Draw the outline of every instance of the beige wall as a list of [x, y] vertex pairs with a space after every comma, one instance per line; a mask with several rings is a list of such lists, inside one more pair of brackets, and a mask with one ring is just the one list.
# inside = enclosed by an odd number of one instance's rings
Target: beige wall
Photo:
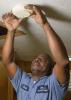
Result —
[[[71, 91], [69, 91], [65, 97], [65, 100], [71, 100]], [[70, 63], [70, 71], [71, 69], [71, 61]]]
[[3, 65], [0, 61], [0, 100], [7, 100], [7, 96], [8, 86], [7, 81], [8, 83], [5, 70]]

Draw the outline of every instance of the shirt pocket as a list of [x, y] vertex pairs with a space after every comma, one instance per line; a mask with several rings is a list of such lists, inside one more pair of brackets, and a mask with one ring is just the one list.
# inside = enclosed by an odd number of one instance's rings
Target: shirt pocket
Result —
[[24, 100], [22, 99], [27, 100], [29, 92], [29, 86], [25, 84], [21, 84], [21, 100]]
[[49, 96], [49, 92], [48, 85], [41, 85], [37, 87], [36, 92], [36, 100], [47, 100]]

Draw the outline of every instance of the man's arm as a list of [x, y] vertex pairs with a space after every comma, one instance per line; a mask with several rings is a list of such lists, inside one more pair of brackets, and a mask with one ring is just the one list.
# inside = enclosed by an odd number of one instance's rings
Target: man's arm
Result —
[[69, 81], [69, 62], [67, 52], [65, 47], [61, 39], [60, 38], [52, 28], [47, 21], [46, 24], [43, 25], [43, 28], [47, 37], [49, 47], [54, 59], [54, 60], [56, 63], [53, 70], [55, 74], [58, 81], [62, 84], [68, 81]]
[[15, 30], [18, 26], [20, 24], [21, 20], [16, 18], [16, 17], [9, 13], [4, 15], [3, 14], [3, 19], [4, 23], [6, 26], [8, 30], [7, 37], [6, 35], [6, 39], [3, 49], [2, 56], [3, 62], [5, 65], [9, 76], [12, 77], [15, 75], [16, 71], [17, 68], [15, 67], [17, 67], [14, 61], [14, 40], [15, 34]]
[[56, 64], [53, 71], [54, 71], [55, 74], [58, 81], [63, 84], [64, 83], [68, 81], [69, 81], [69, 62], [67, 52], [65, 47], [62, 41], [56, 33], [52, 28], [46, 19], [41, 10], [39, 7], [31, 5], [30, 5], [25, 8], [33, 10], [33, 12], [34, 12], [32, 16], [38, 24], [40, 24], [43, 28], [45, 32], [45, 34], [47, 38], [49, 47], [52, 54], [55, 62], [56, 62]]

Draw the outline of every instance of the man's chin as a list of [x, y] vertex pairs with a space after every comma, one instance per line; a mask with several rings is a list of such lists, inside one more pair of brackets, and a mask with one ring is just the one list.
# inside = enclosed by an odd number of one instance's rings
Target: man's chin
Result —
[[39, 73], [39, 70], [37, 69], [31, 69], [31, 72], [34, 73]]

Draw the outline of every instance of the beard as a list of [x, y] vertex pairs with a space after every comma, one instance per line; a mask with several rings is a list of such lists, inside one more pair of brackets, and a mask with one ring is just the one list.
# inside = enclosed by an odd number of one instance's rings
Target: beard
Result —
[[47, 69], [45, 67], [37, 66], [31, 66], [31, 70], [32, 74], [38, 75], [39, 74], [43, 75], [41, 74], [46, 73]]
[[31, 71], [34, 72], [39, 72], [40, 70], [41, 69], [37, 66], [31, 66]]

